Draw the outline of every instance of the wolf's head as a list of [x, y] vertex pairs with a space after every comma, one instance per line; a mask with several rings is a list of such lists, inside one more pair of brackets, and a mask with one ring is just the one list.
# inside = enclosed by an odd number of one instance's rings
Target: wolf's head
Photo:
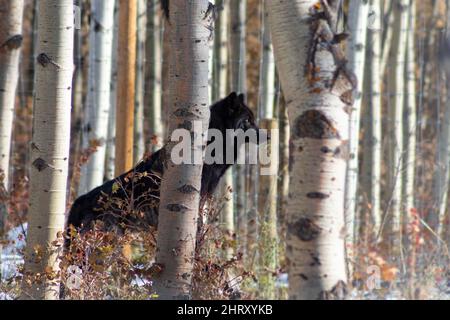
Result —
[[250, 108], [245, 103], [245, 99], [243, 94], [236, 95], [236, 92], [232, 92], [229, 96], [219, 101], [211, 106], [211, 116], [209, 128], [212, 129], [217, 129], [225, 133], [225, 129], [232, 129], [236, 130], [241, 129], [245, 132], [248, 130], [254, 130], [258, 131], [258, 129], [254, 115]]

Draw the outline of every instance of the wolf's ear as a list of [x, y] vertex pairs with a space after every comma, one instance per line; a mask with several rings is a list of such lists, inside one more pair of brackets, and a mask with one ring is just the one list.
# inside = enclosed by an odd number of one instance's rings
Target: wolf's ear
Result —
[[245, 95], [243, 94], [239, 94], [238, 98], [241, 103], [244, 104], [245, 102]]
[[227, 98], [227, 100], [230, 100], [228, 101], [233, 102], [237, 100], [238, 98], [237, 93], [235, 92], [231, 92]]
[[234, 113], [237, 109], [238, 110], [240, 104], [239, 102], [239, 98], [236, 92], [233, 92], [229, 94], [229, 95], [226, 99], [226, 108], [227, 108], [230, 115]]

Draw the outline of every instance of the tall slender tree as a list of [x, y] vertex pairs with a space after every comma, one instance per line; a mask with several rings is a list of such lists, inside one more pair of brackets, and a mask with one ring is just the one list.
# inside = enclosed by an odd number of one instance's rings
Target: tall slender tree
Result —
[[114, 11], [115, 5], [114, 1], [93, 0], [91, 3], [91, 21], [89, 34], [91, 47], [89, 54], [89, 69], [87, 106], [84, 119], [84, 125], [83, 146], [86, 148], [95, 143], [97, 151], [93, 153], [85, 167], [83, 167], [79, 186], [79, 194], [83, 194], [102, 184], [104, 179], [106, 146], [108, 131], [108, 124], [111, 107], [110, 101], [111, 85], [110, 86], [114, 27]]
[[388, 86], [390, 93], [389, 120], [389, 173], [390, 191], [388, 195], [388, 211], [385, 216], [383, 224], [384, 238], [386, 244], [390, 250], [391, 259], [397, 261], [400, 257], [402, 210], [403, 170], [404, 151], [403, 146], [404, 133], [403, 130], [403, 117], [405, 98], [405, 61], [407, 45], [408, 25], [408, 12], [409, 0], [397, 0], [394, 9], [395, 18], [394, 21], [394, 35], [392, 39], [391, 53], [390, 57], [393, 67], [389, 69], [389, 77]]
[[[228, 49], [227, 44], [229, 32], [228, 26], [229, 16], [229, 10], [228, 1], [222, 0], [216, 2], [216, 7], [222, 7], [215, 22], [215, 28], [214, 45], [215, 47], [213, 59], [213, 82], [212, 101], [217, 101], [227, 95], [228, 81], [227, 69], [228, 53]], [[225, 202], [221, 212], [221, 223], [225, 234], [231, 237], [236, 232], [235, 227], [233, 194], [231, 192], [233, 184], [232, 177], [232, 170], [228, 170], [225, 174], [221, 182], [220, 195], [225, 197]], [[227, 247], [226, 258], [231, 259], [234, 253], [233, 247]]]
[[0, 1], [0, 188], [3, 185], [7, 191], [9, 188], [9, 169], [11, 145], [11, 138], [16, 92], [19, 75], [19, 64], [20, 50], [22, 43], [22, 20], [24, 5], [23, 0], [14, 1], [6, 0]]
[[[229, 77], [230, 84], [229, 91], [233, 91], [242, 93], [246, 93], [246, 45], [245, 38], [246, 32], [245, 23], [247, 0], [229, 0], [230, 9], [229, 14]], [[252, 231], [250, 235], [250, 239], [244, 241], [240, 241], [256, 248], [256, 212], [252, 211], [247, 215], [246, 209], [245, 186], [245, 165], [236, 165], [233, 167], [234, 185], [233, 192], [237, 218], [238, 230], [238, 237], [242, 239], [249, 235], [248, 228]]]
[[134, 118], [135, 89], [136, 59], [136, 44], [137, 0], [120, 0], [119, 5], [119, 31], [118, 54], [118, 78], [117, 97], [116, 120], [116, 141], [115, 172], [117, 176], [130, 169], [133, 165]]
[[161, 148], [163, 143], [163, 124], [161, 112], [162, 92], [162, 33], [162, 20], [159, 7], [156, 1], [147, 1], [147, 32], [146, 47], [145, 51], [146, 55], [146, 66], [147, 70], [145, 82], [145, 93], [144, 100], [148, 116], [145, 118], [149, 120], [149, 135], [151, 138], [151, 150], [154, 152]]
[[[156, 259], [156, 264], [161, 271], [155, 279], [155, 292], [163, 299], [178, 299], [189, 298], [191, 290], [192, 270], [194, 261], [202, 166], [202, 161], [186, 164], [175, 165], [170, 157], [171, 151], [176, 142], [170, 140], [167, 149], [166, 168], [163, 177], [161, 188]], [[170, 57], [169, 69], [170, 91], [171, 97], [169, 129], [170, 134], [177, 128], [183, 128], [190, 131], [192, 135], [197, 127], [196, 123], [200, 123], [202, 132], [206, 132], [209, 124], [208, 91], [209, 40], [213, 18], [207, 0], [170, 0], [170, 15], [171, 33], [170, 42], [173, 53]], [[197, 138], [191, 140], [190, 151], [203, 154], [207, 135], [196, 132]]]
[[291, 299], [339, 298], [343, 296], [343, 288], [347, 281], [343, 232], [344, 228], [344, 201], [345, 175], [348, 156], [349, 109], [352, 105], [353, 92], [357, 82], [354, 76], [345, 66], [345, 56], [338, 42], [334, 42], [340, 1], [329, 1], [301, 0], [292, 1], [268, 0], [269, 18], [276, 62], [289, 113], [291, 129], [291, 172], [286, 255], [288, 262], [289, 284], [289, 295]]
[[58, 274], [59, 269], [57, 245], [61, 246], [62, 239], [61, 235], [64, 229], [70, 134], [70, 115], [72, 86], [74, 25], [73, 0], [60, 0], [57, 5], [51, 0], [39, 0], [38, 5], [38, 36], [36, 66], [34, 109], [33, 136], [31, 146], [31, 157], [29, 219], [25, 260], [25, 271], [39, 278], [32, 282], [30, 288], [25, 280], [22, 286], [22, 299], [57, 299], [59, 295]]
[[362, 101], [363, 83], [365, 65], [366, 47], [367, 29], [369, 6], [369, 1], [365, 0], [351, 0], [349, 6], [349, 30], [351, 34], [349, 44], [348, 53], [349, 67], [359, 79], [355, 102], [350, 117], [350, 137], [349, 142], [350, 154], [346, 176], [345, 205], [346, 235], [346, 244], [347, 254], [349, 261], [348, 265], [350, 271], [353, 262], [355, 245], [355, 220], [357, 213], [359, 159], [359, 147], [360, 121]]
[[381, 109], [382, 105], [381, 86], [382, 75], [380, 75], [381, 51], [381, 38], [382, 34], [381, 23], [381, 5], [375, 0], [371, 0], [370, 23], [368, 30], [368, 69], [370, 81], [369, 82], [369, 119], [370, 123], [369, 127], [368, 140], [370, 148], [368, 152], [369, 171], [367, 174], [370, 181], [367, 185], [367, 195], [371, 208], [371, 223], [374, 227], [374, 231], [373, 235], [377, 235], [380, 228], [381, 220], [381, 203], [380, 199], [381, 167], [382, 156], [381, 152], [382, 130], [382, 116]]
[[147, 30], [147, 19], [152, 17], [147, 17], [147, 0], [138, 0], [137, 19], [137, 37], [136, 60], [136, 80], [135, 117], [134, 140], [134, 161], [137, 162], [143, 158], [145, 148], [144, 121], [144, 110], [145, 106], [144, 102], [145, 84], [145, 65]]

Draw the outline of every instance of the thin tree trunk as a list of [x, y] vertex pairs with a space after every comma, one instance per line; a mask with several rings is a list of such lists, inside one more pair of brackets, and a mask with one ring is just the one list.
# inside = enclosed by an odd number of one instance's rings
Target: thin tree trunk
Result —
[[[302, 0], [291, 1], [271, 0], [267, 2], [276, 63], [288, 107], [291, 126], [291, 168], [290, 195], [288, 209], [287, 254], [289, 279], [289, 295], [291, 299], [339, 298], [343, 296], [343, 287], [347, 281], [343, 233], [344, 227], [344, 197], [346, 162], [348, 158], [348, 141], [349, 115], [346, 111], [352, 104], [347, 98], [356, 86], [354, 76], [347, 72], [343, 72], [333, 87], [331, 84], [338, 64], [346, 59], [338, 44], [330, 44], [334, 37], [336, 21], [332, 18], [337, 15], [337, 8], [330, 8], [331, 15], [326, 19], [320, 18], [323, 6], [317, 8], [315, 0], [306, 1]], [[316, 35], [319, 42], [316, 47], [313, 40]]]
[[147, 29], [146, 31], [147, 23], [147, 0], [138, 0], [137, 27], [137, 42], [136, 65], [136, 88], [135, 111], [134, 145], [134, 161], [137, 162], [142, 159], [145, 151], [145, 147], [144, 122], [144, 110], [145, 106], [144, 102], [145, 84], [145, 57]]
[[137, 0], [120, 0], [119, 13], [119, 31], [118, 54], [118, 81], [117, 98], [116, 121], [116, 136], [115, 175], [117, 176], [132, 168], [133, 164], [134, 113], [135, 95], [135, 90], [136, 42], [137, 1]]
[[390, 189], [392, 193], [388, 193], [388, 213], [384, 220], [385, 239], [389, 248], [392, 261], [399, 261], [400, 256], [401, 236], [401, 231], [403, 176], [402, 172], [403, 168], [404, 151], [403, 146], [403, 116], [405, 97], [405, 61], [407, 45], [408, 9], [409, 0], [397, 0], [394, 10], [395, 18], [395, 25], [391, 56], [392, 66], [389, 70], [389, 84], [388, 86], [390, 94], [389, 117], [390, 121], [389, 126], [390, 141], [389, 146], [390, 151], [389, 172]]
[[[176, 142], [169, 142], [167, 152], [166, 167], [162, 181], [157, 244], [156, 263], [160, 268], [161, 272], [155, 278], [155, 290], [161, 299], [183, 299], [190, 298], [192, 273], [194, 261], [198, 215], [199, 211], [199, 196], [204, 153], [203, 148], [206, 143], [207, 135], [200, 136], [197, 131], [198, 138], [191, 142], [190, 151], [201, 154], [200, 160], [194, 164], [185, 164], [175, 165], [170, 157], [171, 151]], [[205, 24], [213, 25], [211, 14], [205, 17], [208, 7], [208, 0], [183, 1], [179, 0], [170, 1], [171, 46], [173, 53], [170, 58], [170, 91], [173, 103], [170, 110], [169, 132], [172, 132], [179, 127], [179, 123], [191, 123], [191, 126], [184, 126], [192, 135], [196, 129], [207, 130], [209, 122], [208, 91], [208, 63], [209, 47], [208, 40], [210, 33]]]
[[[441, 236], [444, 241], [448, 240], [446, 232], [449, 224], [448, 211], [448, 197], [450, 178], [450, 86], [449, 82], [450, 76], [450, 31], [448, 28], [441, 47], [440, 57], [443, 68], [441, 77], [446, 80], [446, 92], [447, 96], [445, 100], [445, 108], [439, 134], [439, 141], [437, 146], [438, 160], [438, 169], [434, 175], [433, 188], [433, 192], [436, 211], [434, 214], [431, 214], [427, 222], [434, 231]], [[450, 7], [447, 7], [447, 17], [450, 18]]]
[[0, 189], [2, 184], [6, 190], [9, 190], [9, 179], [12, 127], [14, 115], [14, 111], [16, 92], [19, 76], [19, 66], [20, 50], [23, 38], [22, 33], [22, 22], [24, 5], [23, 0], [14, 1], [6, 0], [0, 1]]
[[161, 26], [162, 24], [160, 13], [157, 2], [148, 0], [147, 5], [147, 10], [148, 14], [147, 25], [146, 56], [146, 61], [148, 73], [145, 82], [145, 95], [144, 100], [149, 116], [145, 118], [149, 120], [149, 136], [151, 139], [151, 151], [155, 152], [162, 147], [163, 141], [163, 124], [161, 112], [162, 92], [162, 81], [161, 77], [162, 67], [162, 44], [161, 40], [162, 30]]
[[369, 171], [368, 175], [370, 180], [368, 184], [369, 187], [367, 191], [371, 214], [371, 219], [370, 223], [373, 227], [372, 237], [377, 235], [379, 231], [381, 222], [381, 208], [380, 193], [382, 153], [381, 152], [382, 130], [382, 107], [381, 86], [382, 74], [380, 74], [381, 50], [381, 9], [377, 0], [371, 0], [371, 8], [372, 22], [368, 30], [368, 41], [369, 75], [370, 79], [369, 84], [369, 119], [370, 123], [369, 128], [369, 136], [368, 140], [370, 148], [369, 155]]
[[409, 226], [411, 210], [415, 207], [414, 198], [415, 191], [414, 187], [416, 150], [416, 126], [417, 122], [416, 113], [416, 86], [415, 63], [416, 59], [415, 50], [415, 36], [416, 14], [416, 4], [414, 0], [410, 0], [410, 2], [407, 13], [408, 20], [407, 25], [407, 46], [405, 54], [405, 74], [406, 78], [405, 91], [405, 98], [404, 122], [405, 126], [404, 131], [404, 161], [403, 170], [404, 174], [403, 193], [403, 209], [404, 224]]
[[359, 195], [358, 188], [360, 129], [360, 122], [362, 102], [363, 84], [365, 66], [366, 48], [367, 28], [369, 8], [369, 1], [357, 0], [351, 0], [349, 10], [349, 25], [350, 37], [348, 53], [349, 69], [353, 71], [359, 80], [358, 85], [355, 102], [350, 117], [350, 137], [349, 142], [350, 156], [347, 167], [346, 179], [345, 198], [346, 242], [348, 269], [351, 274], [353, 268], [355, 252], [355, 245], [359, 239], [355, 239], [358, 222], [356, 220], [358, 208], [357, 204]]
[[[260, 174], [258, 178], [258, 212], [259, 230], [258, 234], [259, 268], [259, 283], [260, 297], [266, 299], [273, 299], [276, 297], [275, 280], [274, 274], [278, 268], [278, 247], [277, 212], [277, 200], [278, 160], [278, 154], [272, 155], [271, 160], [276, 162], [269, 165], [277, 172], [271, 175]], [[262, 13], [261, 55], [259, 95], [259, 129], [274, 130], [278, 131], [278, 120], [274, 116], [275, 88], [275, 66], [269, 28], [267, 6], [264, 1]], [[260, 148], [267, 148], [266, 153], [270, 155], [271, 145], [279, 146], [279, 134], [275, 135], [270, 135], [271, 139], [265, 146], [260, 146]]]
[[[216, 26], [215, 30], [214, 45], [215, 46], [213, 64], [213, 82], [212, 101], [218, 101], [227, 95], [228, 80], [227, 73], [228, 50], [227, 46], [228, 38], [228, 32], [229, 10], [228, 1], [222, 0], [216, 2], [216, 6], [224, 8], [219, 14], [215, 22]], [[225, 202], [221, 212], [221, 224], [225, 234], [231, 238], [235, 234], [234, 207], [233, 195], [232, 188], [233, 184], [232, 175], [232, 170], [227, 170], [221, 182], [220, 195], [224, 197]], [[234, 252], [234, 248], [228, 247], [226, 251], [226, 259], [232, 259]]]
[[[246, 93], [246, 62], [245, 23], [247, 0], [230, 0], [230, 7], [229, 20], [230, 24], [229, 37], [229, 70], [230, 92]], [[245, 165], [236, 165], [233, 167], [234, 185], [233, 191], [237, 218], [239, 244], [247, 243], [246, 252], [255, 252], [256, 244], [256, 213], [252, 210], [246, 213], [245, 194]]]
[[119, 4], [118, 0], [114, 0], [115, 4], [114, 17], [114, 26], [112, 58], [111, 73], [111, 78], [110, 83], [111, 87], [110, 102], [110, 111], [108, 123], [108, 133], [106, 146], [105, 165], [105, 180], [112, 180], [115, 176], [115, 149], [116, 127], [117, 94], [117, 69], [118, 35], [118, 22]]
[[96, 150], [89, 159], [85, 167], [83, 167], [79, 187], [79, 194], [84, 194], [102, 184], [104, 180], [105, 166], [106, 144], [108, 133], [108, 124], [110, 112], [110, 104], [111, 84], [110, 86], [114, 28], [114, 10], [115, 6], [114, 1], [92, 0], [91, 7], [90, 45], [92, 46], [89, 52], [89, 70], [87, 108], [84, 121], [84, 139], [88, 140], [82, 143], [85, 148], [96, 144]]
[[288, 113], [285, 100], [280, 91], [280, 97], [278, 103], [279, 139], [280, 137], [279, 151], [280, 155], [279, 164], [279, 178], [278, 187], [277, 187], [279, 196], [278, 201], [278, 222], [280, 238], [280, 242], [285, 241], [287, 217], [287, 210], [289, 191], [289, 149], [290, 133]]
[[70, 137], [71, 96], [72, 90], [74, 23], [73, 6], [73, 0], [60, 0], [56, 7], [53, 0], [40, 0], [38, 12], [38, 54], [35, 68], [36, 72], [35, 85], [33, 136], [31, 148], [30, 203], [25, 261], [25, 271], [36, 276], [40, 275], [42, 282], [33, 281], [30, 288], [25, 280], [22, 285], [22, 299], [57, 299], [59, 295], [58, 273], [59, 269], [58, 257], [59, 253], [58, 247], [54, 246], [55, 241], [59, 243], [59, 249], [63, 241], [61, 235], [64, 229], [64, 221], [66, 205], [66, 194]]

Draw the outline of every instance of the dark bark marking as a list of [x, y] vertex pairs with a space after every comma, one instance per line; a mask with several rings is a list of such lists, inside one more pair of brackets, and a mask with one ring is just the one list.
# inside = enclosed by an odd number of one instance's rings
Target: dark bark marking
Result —
[[11, 51], [14, 50], [19, 49], [22, 45], [23, 40], [23, 36], [20, 34], [16, 35], [15, 35], [6, 40], [0, 47], [0, 49], [6, 48]]
[[31, 164], [40, 172], [41, 172], [49, 167], [48, 163], [43, 159], [42, 158], [38, 158]]
[[307, 197], [311, 199], [316, 199], [323, 200], [329, 198], [330, 196], [326, 194], [319, 192], [311, 192], [307, 194]]
[[340, 139], [340, 136], [336, 129], [330, 120], [321, 112], [317, 110], [309, 110], [306, 111], [296, 119], [294, 121], [294, 138], [328, 139]]
[[190, 185], [184, 185], [176, 190], [178, 190], [178, 191], [182, 193], [187, 194], [195, 193], [195, 192], [199, 193], [199, 192], [194, 186]]
[[178, 117], [195, 117], [195, 114], [188, 110], [184, 108], [179, 108], [181, 109], [177, 109], [173, 114]]
[[189, 209], [189, 208], [181, 204], [168, 204], [166, 207], [168, 211], [174, 212], [183, 213]]
[[45, 68], [46, 67], [50, 64], [54, 65], [57, 69], [58, 69], [62, 68], [53, 60], [46, 54], [44, 53], [42, 53], [37, 56], [37, 61], [41, 66]]
[[288, 227], [290, 233], [296, 236], [301, 240], [307, 242], [315, 240], [319, 235], [321, 232], [321, 228], [309, 219], [307, 218], [302, 218], [293, 224], [290, 224]]

